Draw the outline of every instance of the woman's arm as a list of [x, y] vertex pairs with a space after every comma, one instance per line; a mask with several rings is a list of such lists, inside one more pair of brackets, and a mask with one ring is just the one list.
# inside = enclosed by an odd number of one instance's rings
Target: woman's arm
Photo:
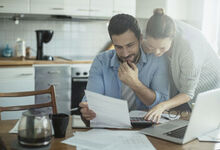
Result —
[[162, 102], [155, 106], [150, 110], [148, 112], [144, 118], [146, 119], [144, 120], [153, 120], [151, 121], [156, 122], [158, 123], [161, 117], [161, 115], [164, 111], [175, 107], [185, 103], [189, 101], [190, 99], [190, 98], [187, 94], [181, 93], [177, 95], [170, 99], [166, 101]]

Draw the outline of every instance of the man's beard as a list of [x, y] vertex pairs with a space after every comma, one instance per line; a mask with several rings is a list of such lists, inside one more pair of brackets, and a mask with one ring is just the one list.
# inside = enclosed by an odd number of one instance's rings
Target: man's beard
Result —
[[[131, 62], [134, 63], [136, 63], [134, 64], [138, 63], [140, 56], [141, 52], [140, 54], [140, 50], [136, 56], [135, 56], [133, 61]], [[129, 61], [128, 60], [127, 61], [125, 57], [125, 59], [121, 59], [117, 54], [118, 59], [121, 63], [125, 62]], [[130, 55], [126, 58], [128, 58], [134, 56], [134, 54]]]

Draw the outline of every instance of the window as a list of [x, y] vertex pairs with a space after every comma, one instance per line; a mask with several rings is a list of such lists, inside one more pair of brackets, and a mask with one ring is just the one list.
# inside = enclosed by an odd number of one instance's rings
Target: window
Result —
[[220, 54], [220, 1], [218, 0], [204, 0], [204, 11], [203, 16], [202, 31], [217, 53]]

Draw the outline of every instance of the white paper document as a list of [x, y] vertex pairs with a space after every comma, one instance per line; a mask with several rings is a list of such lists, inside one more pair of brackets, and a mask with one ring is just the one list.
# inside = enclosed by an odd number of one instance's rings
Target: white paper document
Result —
[[18, 120], [14, 127], [8, 132], [10, 133], [18, 133], [18, 127], [20, 120]]
[[216, 129], [203, 135], [198, 137], [199, 142], [200, 141], [213, 142], [220, 142], [220, 128], [219, 128], [217, 129]]
[[72, 115], [72, 127], [75, 128], [86, 128], [86, 126], [82, 120], [81, 121], [81, 116], [79, 115]]
[[131, 128], [130, 118], [129, 115], [127, 101], [123, 101], [123, 100], [110, 97], [106, 96], [100, 94], [85, 90], [86, 98], [87, 96], [88, 105], [89, 109], [93, 110], [96, 114], [96, 117], [92, 120], [90, 122], [90, 127], [110, 128]]
[[77, 150], [127, 150], [155, 150], [154, 146], [152, 145], [145, 135], [141, 134], [136, 131], [123, 131], [115, 130], [97, 129], [93, 129], [86, 132], [78, 132], [74, 133], [74, 136], [63, 141], [61, 142], [63, 143], [75, 146], [77, 147]]

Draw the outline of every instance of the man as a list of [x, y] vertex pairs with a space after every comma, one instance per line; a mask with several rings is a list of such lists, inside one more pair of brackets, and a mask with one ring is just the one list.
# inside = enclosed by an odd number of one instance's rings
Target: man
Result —
[[[114, 44], [115, 50], [109, 50], [105, 52], [100, 54], [95, 58], [90, 70], [90, 73], [87, 86], [87, 90], [102, 94], [108, 96], [116, 98], [124, 99], [128, 101], [129, 110], [139, 109], [143, 110], [143, 109], [147, 110], [151, 108], [157, 104], [163, 101], [168, 99], [168, 88], [169, 84], [168, 79], [168, 71], [166, 62], [164, 57], [156, 57], [151, 54], [145, 54], [142, 50], [140, 46], [142, 39], [141, 32], [136, 19], [130, 15], [124, 14], [119, 14], [112, 17], [109, 24], [108, 28], [109, 34], [113, 44]], [[93, 111], [89, 109], [86, 101], [86, 97], [84, 97], [82, 102], [78, 105], [81, 107], [81, 111], [83, 119], [87, 120], [91, 120], [97, 115]]]

